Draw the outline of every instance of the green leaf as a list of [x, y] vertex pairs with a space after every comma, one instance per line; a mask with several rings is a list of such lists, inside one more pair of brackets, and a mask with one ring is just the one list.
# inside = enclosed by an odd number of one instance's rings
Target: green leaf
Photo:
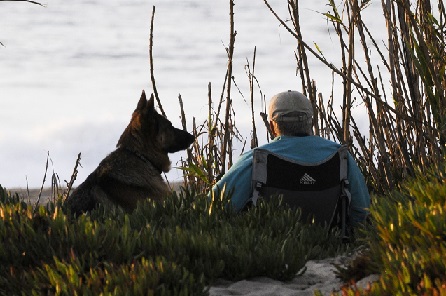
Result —
[[333, 22], [338, 23], [342, 23], [342, 20], [338, 17], [331, 14], [327, 12], [328, 13], [323, 13], [323, 15], [327, 17], [327, 18]]

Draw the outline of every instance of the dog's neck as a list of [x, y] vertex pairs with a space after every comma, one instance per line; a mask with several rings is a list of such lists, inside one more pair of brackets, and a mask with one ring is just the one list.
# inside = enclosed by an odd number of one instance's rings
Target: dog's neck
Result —
[[128, 148], [123, 148], [127, 151], [131, 153], [139, 158], [145, 162], [146, 162], [153, 166], [158, 172], [160, 175], [163, 171], [162, 168], [159, 167], [142, 154], [138, 152]]

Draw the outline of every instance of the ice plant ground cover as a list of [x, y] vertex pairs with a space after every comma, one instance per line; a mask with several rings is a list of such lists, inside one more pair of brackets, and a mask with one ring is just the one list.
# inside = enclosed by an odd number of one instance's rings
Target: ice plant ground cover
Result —
[[76, 219], [66, 215], [58, 204], [49, 203], [45, 206], [34, 207], [21, 201], [2, 190], [0, 213], [0, 234], [3, 243], [0, 247], [0, 261], [3, 267], [0, 273], [0, 293], [5, 294], [79, 294], [120, 293], [168, 295], [198, 295], [207, 293], [207, 286], [219, 278], [236, 280], [259, 276], [265, 276], [284, 281], [292, 279], [303, 267], [307, 260], [334, 256], [347, 250], [348, 246], [341, 244], [337, 235], [315, 225], [303, 225], [299, 220], [299, 212], [280, 207], [276, 204], [260, 206], [241, 215], [231, 214], [226, 207], [227, 201], [218, 197], [211, 201], [207, 197], [184, 191], [178, 195], [174, 195], [161, 204], [148, 201], [143, 203], [130, 215], [117, 208], [106, 206]]
[[[135, 212], [128, 214], [117, 208], [107, 205], [76, 219], [66, 215], [58, 202], [35, 207], [2, 189], [0, 196], [0, 235], [3, 242], [0, 246], [0, 261], [3, 267], [0, 272], [0, 293], [5, 294], [75, 294], [121, 293], [168, 295], [206, 295], [210, 285], [218, 280], [236, 281], [256, 277], [267, 277], [286, 282], [305, 272], [304, 266], [308, 261], [349, 254], [359, 248], [362, 254], [347, 265], [336, 266], [338, 276], [346, 283], [342, 291], [354, 295], [441, 295], [446, 292], [445, 209], [446, 188], [444, 171], [431, 170], [428, 174], [421, 174], [403, 184], [400, 189], [383, 196], [374, 196], [370, 225], [359, 231], [355, 242], [347, 245], [341, 243], [336, 231], [330, 232], [319, 226], [301, 224], [298, 212], [279, 206], [279, 202], [261, 205], [242, 214], [234, 214], [227, 210], [227, 199], [216, 197], [212, 200], [188, 190], [173, 195], [161, 204], [148, 201], [141, 203]], [[354, 283], [369, 274], [379, 274], [379, 280], [366, 289], [358, 289]]]

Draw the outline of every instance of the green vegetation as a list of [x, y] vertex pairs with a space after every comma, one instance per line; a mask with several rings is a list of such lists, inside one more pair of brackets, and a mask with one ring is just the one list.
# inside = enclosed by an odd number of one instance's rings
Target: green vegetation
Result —
[[[284, 281], [291, 279], [302, 270], [307, 260], [327, 258], [351, 250], [351, 246], [341, 244], [336, 232], [330, 233], [322, 227], [301, 224], [298, 213], [274, 204], [263, 204], [241, 215], [232, 214], [227, 208], [227, 199], [215, 195], [211, 201], [205, 196], [184, 189], [161, 204], [145, 201], [130, 215], [117, 208], [107, 205], [74, 220], [63, 213], [59, 202], [33, 208], [2, 188], [0, 192], [0, 234], [2, 241], [0, 248], [0, 294], [9, 295], [51, 294], [64, 295], [130, 294], [135, 295], [206, 295], [208, 287], [218, 278], [237, 280], [258, 276], [265, 276]], [[440, 170], [432, 169], [405, 182], [400, 189], [375, 198], [371, 213], [372, 221], [369, 229], [363, 230], [364, 239], [358, 241], [366, 247], [362, 255], [347, 268], [340, 268], [340, 276], [348, 283], [370, 273], [380, 274], [380, 281], [365, 290], [359, 290], [352, 285], [343, 288], [344, 295], [444, 295], [446, 288], [446, 167], [440, 164]]]
[[[353, 287], [345, 288], [346, 295], [388, 295], [445, 295], [446, 291], [446, 183], [445, 167], [443, 164], [440, 171], [433, 169], [424, 174], [418, 173], [416, 178], [406, 182], [400, 190], [392, 192], [388, 195], [376, 198], [372, 210], [373, 229], [367, 232], [368, 238], [368, 251], [360, 257], [357, 261], [367, 261], [367, 265], [361, 267], [366, 269], [365, 273], [375, 273], [380, 274], [380, 281], [372, 285], [369, 289], [360, 291]], [[358, 264], [353, 263], [350, 267], [340, 271], [346, 281], [350, 275], [353, 279], [355, 268], [357, 272]]]
[[60, 206], [51, 203], [36, 210], [4, 193], [0, 207], [0, 233], [2, 240], [0, 247], [0, 295], [33, 294], [86, 295], [110, 294], [203, 295], [207, 293], [206, 287], [218, 278], [237, 280], [257, 276], [266, 276], [281, 280], [291, 280], [303, 267], [307, 260], [332, 256], [347, 249], [341, 244], [336, 233], [330, 233], [322, 227], [300, 224], [298, 212], [274, 205], [262, 205], [241, 215], [232, 214], [226, 207], [227, 203], [225, 199], [217, 197], [211, 201], [205, 196], [183, 191], [178, 195], [174, 195], [161, 204], [148, 201], [142, 203], [130, 216], [117, 208], [99, 208], [90, 214], [73, 219], [64, 214]]
[[441, 171], [432, 172], [426, 176], [420, 175], [414, 180], [407, 182], [400, 192], [395, 192], [386, 198], [378, 199], [373, 208], [373, 217], [376, 222], [377, 233], [372, 237], [370, 248], [373, 257], [379, 263], [381, 279], [377, 295], [397, 295], [444, 295], [446, 291], [446, 194], [446, 177], [444, 167]]

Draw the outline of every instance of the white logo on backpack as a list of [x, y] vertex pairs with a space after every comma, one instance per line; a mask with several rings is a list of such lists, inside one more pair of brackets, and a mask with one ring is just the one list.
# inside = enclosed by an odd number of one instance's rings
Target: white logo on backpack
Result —
[[316, 183], [316, 180], [312, 177], [306, 173], [305, 173], [300, 180], [300, 184], [307, 185], [312, 185]]

